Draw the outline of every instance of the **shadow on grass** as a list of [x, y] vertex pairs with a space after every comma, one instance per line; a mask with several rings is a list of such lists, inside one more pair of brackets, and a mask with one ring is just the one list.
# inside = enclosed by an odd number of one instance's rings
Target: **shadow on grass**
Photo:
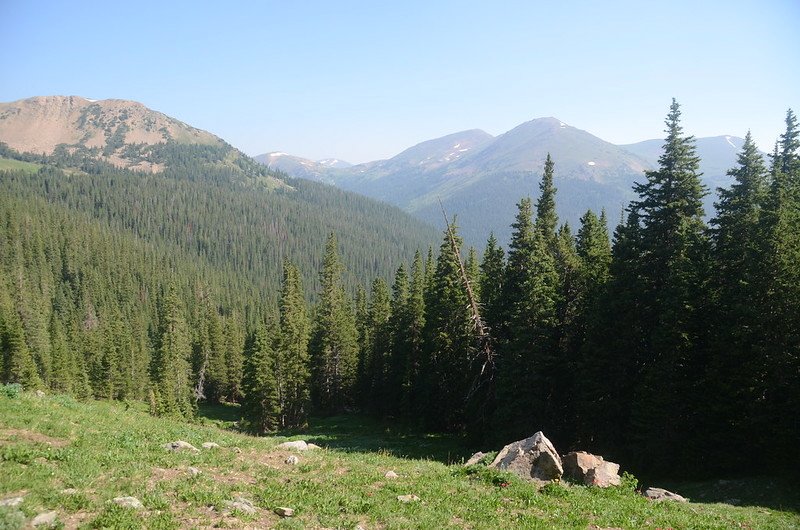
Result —
[[658, 485], [687, 497], [691, 502], [700, 503], [719, 503], [739, 506], [771, 508], [776, 510], [800, 512], [800, 491], [793, 482], [786, 478], [766, 477], [747, 477], [734, 479], [721, 479], [692, 482], [664, 481]]
[[[320, 418], [311, 418], [307, 428], [287, 430], [275, 433], [276, 436], [300, 439], [328, 448], [347, 452], [380, 453], [408, 459], [429, 459], [449, 464], [462, 462], [473, 453], [468, 446], [464, 437], [450, 434], [430, 434], [408, 425], [392, 421], [380, 421], [370, 417], [358, 414], [349, 414]], [[235, 423], [241, 419], [241, 407], [235, 404], [199, 404], [198, 417], [203, 423], [212, 424], [222, 429], [237, 430]]]
[[402, 458], [435, 460], [448, 464], [461, 462], [472, 454], [463, 437], [449, 434], [431, 434], [422, 432], [412, 427], [395, 422], [381, 421], [360, 415], [352, 414], [321, 418], [312, 418], [308, 429], [285, 431], [277, 433], [282, 436], [295, 437], [303, 437], [306, 441], [329, 448], [349, 452], [376, 453], [387, 454]]
[[235, 423], [241, 419], [241, 409], [240, 405], [231, 403], [217, 404], [199, 403], [198, 408], [197, 417], [207, 423], [213, 424], [220, 428], [230, 430], [235, 430]]

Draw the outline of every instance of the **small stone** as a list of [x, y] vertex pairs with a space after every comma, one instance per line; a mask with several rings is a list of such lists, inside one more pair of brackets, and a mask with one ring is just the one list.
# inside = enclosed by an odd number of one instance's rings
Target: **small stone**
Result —
[[294, 514], [294, 509], [286, 507], [279, 507], [274, 510], [276, 514], [282, 517], [292, 517]]
[[237, 454], [241, 454], [242, 452], [242, 450], [238, 447], [233, 447], [233, 452]]
[[21, 497], [13, 497], [1, 500], [0, 501], [0, 507], [15, 507], [19, 505], [24, 501], [24, 497], [20, 496]]
[[418, 496], [413, 494], [408, 494], [410, 495], [403, 495], [397, 496], [397, 500], [403, 503], [417, 502], [421, 499]]
[[285, 463], [291, 465], [296, 465], [300, 462], [298, 457], [294, 455], [290, 455], [290, 456], [286, 458]]
[[201, 445], [203, 449], [216, 449], [220, 447], [218, 443], [212, 442], [205, 442]]
[[680, 495], [661, 488], [648, 488], [643, 495], [647, 498], [654, 501], [666, 501], [685, 502], [689, 500]]
[[74, 495], [78, 493], [78, 490], [74, 488], [69, 488], [65, 489], [62, 489], [60, 493], [64, 495]]
[[143, 504], [136, 497], [128, 496], [112, 498], [112, 502], [122, 507], [134, 509], [139, 510], [144, 508]]
[[226, 511], [225, 509], [224, 514], [229, 514], [235, 511], [239, 511], [246, 514], [251, 515], [256, 513], [257, 509], [250, 500], [240, 496], [236, 496], [232, 501], [225, 501]]
[[481, 461], [486, 455], [486, 453], [480, 451], [475, 453], [466, 461], [464, 465], [467, 466], [474, 465]]
[[40, 513], [33, 519], [31, 523], [33, 527], [46, 526], [52, 526], [56, 523], [57, 517], [57, 512], [53, 511], [48, 512]]
[[386, 478], [391, 479], [395, 479], [399, 477], [399, 476], [395, 471], [391, 470], [387, 472], [386, 472], [384, 476]]
[[293, 450], [304, 451], [308, 450], [308, 445], [305, 441], [301, 440], [295, 441], [289, 441], [281, 443], [276, 447], [279, 449], [289, 449]]
[[187, 450], [194, 452], [200, 452], [196, 447], [189, 443], [184, 441], [178, 440], [179, 441], [170, 442], [163, 445], [164, 448], [171, 451], [176, 452]]
[[46, 395], [44, 391], [40, 390], [36, 390], [35, 395], [40, 398], [44, 397]]
[[191, 475], [189, 476], [195, 477], [199, 476], [202, 472], [202, 471], [195, 467], [188, 467], [187, 471]]

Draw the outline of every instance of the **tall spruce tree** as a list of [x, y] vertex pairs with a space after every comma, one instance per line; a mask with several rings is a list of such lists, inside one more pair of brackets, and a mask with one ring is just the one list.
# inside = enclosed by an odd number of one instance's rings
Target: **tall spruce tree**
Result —
[[[470, 373], [475, 344], [468, 308], [467, 294], [460, 274], [458, 260], [460, 256], [455, 256], [447, 229], [440, 249], [432, 281], [432, 286], [426, 305], [426, 358], [424, 399], [419, 402], [424, 407], [423, 416], [427, 425], [456, 432], [464, 427], [466, 399], [474, 376]], [[462, 243], [457, 234], [457, 228], [454, 223], [450, 225], [459, 253]]]
[[159, 327], [157, 337], [157, 345], [153, 359], [152, 374], [152, 384], [155, 395], [155, 412], [159, 415], [174, 415], [189, 417], [193, 415], [195, 405], [189, 379], [190, 372], [189, 361], [191, 350], [186, 323], [175, 286], [171, 284], [160, 300], [159, 313]]
[[[382, 415], [388, 412], [393, 405], [389, 402], [394, 396], [395, 389], [389, 386], [390, 380], [391, 337], [390, 320], [390, 298], [389, 289], [385, 281], [381, 278], [376, 278], [372, 283], [368, 308], [369, 343], [365, 346], [369, 349], [369, 364], [366, 371], [367, 376], [368, 390], [367, 410], [378, 415]], [[405, 274], [403, 269], [400, 274]]]
[[[680, 122], [681, 111], [674, 99], [666, 120], [666, 138], [657, 170], [646, 172], [646, 182], [633, 186], [639, 198], [634, 207], [641, 213], [643, 250], [640, 260], [643, 288], [645, 327], [642, 339], [648, 359], [637, 389], [632, 420], [635, 426], [634, 439], [640, 442], [642, 465], [667, 468], [679, 461], [688, 467], [697, 456], [690, 444], [677, 442], [688, 437], [698, 427], [707, 411], [696, 404], [705, 400], [704, 377], [707, 363], [705, 339], [708, 321], [706, 313], [709, 247], [703, 216], [702, 200], [706, 192], [700, 180], [699, 160], [696, 154], [693, 137], [684, 135]], [[669, 458], [664, 457], [667, 451], [672, 452]]]
[[312, 395], [319, 411], [326, 413], [334, 413], [342, 411], [353, 402], [353, 392], [356, 375], [358, 346], [354, 315], [350, 301], [345, 292], [342, 280], [343, 267], [339, 255], [337, 240], [335, 234], [331, 233], [327, 241], [320, 278], [321, 288], [310, 348], [312, 363]]
[[555, 348], [555, 331], [557, 322], [558, 280], [556, 266], [543, 232], [534, 226], [531, 216], [531, 200], [527, 198], [520, 201], [509, 248], [508, 259], [503, 287], [506, 309], [500, 331], [500, 343], [498, 347], [495, 424], [497, 437], [507, 439], [523, 435], [532, 428], [546, 428], [544, 410], [547, 399], [544, 375], [546, 366], [550, 366]]
[[504, 251], [493, 234], [489, 234], [480, 268], [479, 284], [482, 297], [481, 304], [485, 321], [493, 338], [496, 339], [503, 307], [503, 286], [505, 263]]
[[760, 425], [768, 438], [769, 458], [774, 465], [782, 465], [780, 454], [795, 444], [800, 434], [800, 420], [795, 412], [800, 405], [800, 130], [795, 113], [789, 108], [786, 117], [786, 130], [780, 137], [772, 163], [772, 181], [763, 219], [767, 248], [764, 270], [766, 275], [767, 311], [769, 318], [765, 320], [764, 340], [767, 345], [764, 350], [764, 361], [769, 367], [763, 386], [765, 393], [759, 403], [762, 407], [757, 416], [762, 419]]
[[291, 262], [285, 261], [279, 305], [279, 330], [276, 349], [276, 356], [283, 369], [280, 383], [281, 428], [306, 426], [310, 405], [310, 361], [308, 347], [310, 327], [300, 272]]
[[768, 288], [764, 272], [766, 251], [762, 217], [768, 195], [768, 174], [762, 158], [748, 130], [743, 147], [738, 156], [738, 166], [727, 173], [735, 180], [729, 189], [720, 189], [712, 233], [714, 248], [715, 270], [713, 281], [715, 315], [713, 321], [713, 356], [710, 362], [714, 376], [709, 382], [713, 391], [711, 399], [711, 435], [717, 448], [719, 463], [723, 468], [733, 466], [737, 457], [743, 457], [742, 449], [755, 433], [764, 433], [758, 424], [762, 411], [757, 410], [761, 395], [765, 394], [764, 329], [759, 324], [766, 309], [765, 294]]
[[408, 375], [409, 353], [412, 348], [409, 339], [409, 333], [411, 326], [410, 303], [410, 287], [408, 275], [405, 265], [401, 264], [395, 275], [395, 280], [392, 287], [392, 297], [388, 327], [390, 344], [387, 368], [386, 386], [387, 390], [385, 413], [392, 416], [398, 416], [402, 411], [403, 394], [408, 390], [408, 384], [407, 379]]
[[281, 426], [281, 419], [282, 413], [280, 403], [279, 384], [276, 372], [276, 354], [274, 346], [276, 332], [274, 322], [262, 323], [257, 327], [250, 341], [251, 345], [245, 359], [244, 378], [242, 384], [245, 394], [242, 405], [242, 411], [247, 429], [256, 434], [264, 434], [273, 432]]

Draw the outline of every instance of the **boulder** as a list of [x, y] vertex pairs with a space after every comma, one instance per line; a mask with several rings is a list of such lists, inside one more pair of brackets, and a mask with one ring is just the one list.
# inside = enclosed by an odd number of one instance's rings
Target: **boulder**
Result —
[[279, 507], [274, 510], [276, 514], [282, 517], [292, 517], [294, 514], [294, 509], [286, 507]]
[[164, 445], [163, 447], [168, 450], [175, 452], [179, 452], [187, 450], [193, 452], [200, 452], [196, 447], [189, 443], [184, 441], [178, 440], [179, 441], [170, 442]]
[[45, 526], [50, 527], [55, 525], [57, 518], [57, 512], [53, 511], [41, 513], [34, 517], [31, 523], [32, 526], [35, 527]]
[[246, 514], [251, 515], [256, 513], [257, 509], [250, 500], [240, 496], [236, 496], [232, 501], [225, 501], [225, 507], [224, 514], [230, 514], [234, 511], [239, 511]]
[[474, 465], [481, 461], [486, 455], [486, 453], [480, 451], [475, 453], [465, 462], [464, 466]]
[[661, 488], [656, 488], [652, 487], [645, 490], [643, 495], [647, 498], [654, 501], [666, 501], [685, 502], [689, 500], [680, 495]]
[[322, 449], [322, 447], [312, 443], [307, 443], [307, 449], [310, 450], [315, 450]]
[[205, 442], [201, 445], [203, 449], [216, 449], [220, 447], [218, 443], [212, 442]]
[[403, 495], [397, 496], [397, 500], [401, 502], [402, 503], [407, 503], [416, 502], [420, 500], [419, 496], [412, 494], [408, 494], [410, 495]]
[[20, 496], [16, 497], [12, 497], [0, 500], [0, 507], [15, 507], [19, 505], [24, 501], [24, 497]]
[[498, 454], [490, 466], [497, 469], [510, 471], [525, 479], [545, 482], [560, 479], [563, 474], [563, 469], [561, 459], [552, 444], [540, 430], [532, 436], [523, 440], [517, 441], [505, 446]]
[[603, 457], [594, 455], [582, 451], [569, 453], [563, 457], [564, 477], [573, 481], [589, 486], [607, 487], [612, 486], [619, 486], [622, 480], [618, 474], [619, 468], [618, 464], [604, 460]]
[[309, 449], [308, 445], [305, 441], [301, 440], [295, 441], [289, 441], [281, 443], [276, 447], [279, 449], [288, 449], [300, 451], [305, 451]]
[[124, 508], [129, 508], [139, 510], [144, 508], [143, 504], [136, 497], [128, 496], [122, 497], [117, 497], [110, 501]]

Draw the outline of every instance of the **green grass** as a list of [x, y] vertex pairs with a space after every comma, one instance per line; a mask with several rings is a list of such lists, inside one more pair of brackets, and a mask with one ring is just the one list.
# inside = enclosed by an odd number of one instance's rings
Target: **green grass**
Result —
[[19, 171], [17, 170], [25, 171], [33, 173], [37, 172], [41, 166], [40, 164], [33, 163], [11, 159], [4, 158], [0, 158], [0, 170], [8, 170]]
[[[283, 462], [290, 453], [274, 447], [287, 437], [254, 438], [226, 430], [238, 416], [238, 410], [222, 407], [201, 410], [204, 417], [194, 424], [150, 417], [142, 406], [102, 402], [79, 403], [62, 396], [37, 397], [26, 392], [16, 397], [0, 394], [0, 500], [25, 493], [25, 501], [16, 509], [0, 509], [0, 528], [17, 528], [39, 512], [57, 510], [62, 527], [109, 528], [255, 527], [296, 528], [449, 528], [600, 528], [797, 528], [800, 524], [798, 512], [757, 506], [740, 507], [716, 503], [651, 503], [635, 492], [635, 479], [628, 478], [624, 487], [604, 490], [557, 483], [541, 489], [507, 474], [476, 466], [446, 465], [446, 461], [460, 461], [463, 449], [459, 439], [428, 436], [353, 417], [338, 417], [316, 422], [308, 432], [287, 434], [318, 443], [326, 449], [299, 454], [300, 463], [294, 467]], [[194, 453], [168, 453], [160, 445], [180, 438], [199, 447], [205, 441], [218, 442], [222, 449]], [[224, 516], [225, 503], [238, 496], [248, 497], [259, 510], [254, 516], [236, 512]], [[138, 512], [107, 503], [114, 496], [136, 496], [146, 508]], [[279, 506], [295, 508], [294, 518], [281, 519], [272, 512]], [[400, 504], [397, 495], [417, 494], [419, 502]], [[195, 478], [186, 471], [191, 465], [203, 472]], [[399, 479], [385, 479], [387, 470], [397, 471]], [[63, 493], [64, 488], [75, 488], [75, 493]]]

